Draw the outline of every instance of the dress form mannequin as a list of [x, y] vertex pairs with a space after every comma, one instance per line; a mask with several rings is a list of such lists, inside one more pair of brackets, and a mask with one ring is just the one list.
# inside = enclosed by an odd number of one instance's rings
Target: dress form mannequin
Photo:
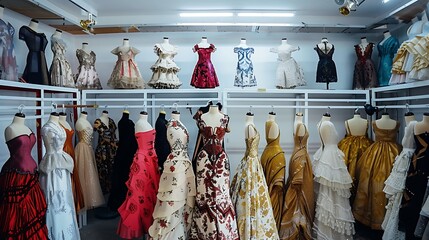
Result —
[[383, 129], [390, 130], [395, 128], [397, 123], [395, 120], [391, 119], [388, 113], [383, 113], [380, 119], [376, 120], [376, 126], [381, 129]]
[[87, 119], [87, 112], [83, 111], [82, 111], [77, 121], [76, 122], [75, 127], [77, 131], [81, 131], [88, 128], [92, 129], [92, 125], [90, 123]]
[[[129, 49], [133, 49], [132, 50], [135, 55], [141, 52], [139, 50], [135, 48], [131, 48], [129, 40], [130, 39], [125, 38], [124, 37], [122, 46], [118, 46], [118, 48], [117, 48], [123, 55], [128, 53], [131, 50]], [[116, 50], [115, 48], [113, 51], [112, 49], [112, 53]]]
[[153, 129], [153, 128], [150, 124], [147, 119], [148, 119], [148, 114], [146, 112], [142, 111], [141, 113], [140, 111], [140, 117], [138, 121], [136, 122], [135, 127], [135, 132], [145, 132]]
[[0, 19], [2, 19], [4, 14], [4, 6], [2, 5], [0, 5]]
[[378, 44], [383, 45], [384, 42], [390, 37], [391, 37], [391, 35], [389, 31], [385, 31], [383, 34], [384, 37], [383, 40]]
[[171, 119], [173, 119], [179, 121], [180, 121], [180, 113], [176, 111], [174, 111], [171, 115]]
[[329, 43], [327, 38], [325, 36], [323, 39], [322, 37], [321, 43], [320, 43], [317, 45], [320, 50], [322, 50], [325, 54], [327, 53], [332, 49], [333, 45], [330, 43]]
[[89, 54], [91, 53], [91, 49], [89, 48], [88, 43], [84, 42], [83, 44], [82, 42], [82, 48], [81, 49], [85, 52]]
[[210, 105], [208, 112], [201, 115], [201, 119], [204, 121], [206, 125], [212, 127], [212, 128], [219, 127], [222, 125], [221, 120], [224, 116], [219, 110], [218, 106], [216, 105]]
[[160, 44], [163, 49], [167, 51], [174, 51], [175, 49], [175, 47], [171, 44], [169, 43], [169, 39], [168, 37], [164, 37], [163, 40], [164, 41]]
[[273, 122], [270, 129], [268, 134], [268, 138], [273, 139], [277, 138], [279, 134], [279, 129], [278, 125], [275, 121], [276, 114], [274, 112], [270, 112], [268, 116], [268, 117], [267, 121], [271, 121]]
[[246, 43], [246, 39], [245, 38], [241, 38], [240, 43], [237, 47], [246, 48], [248, 48], [248, 45]]
[[326, 114], [323, 114], [319, 124], [320, 124], [319, 126], [320, 128], [319, 129], [320, 135], [323, 139], [323, 136], [328, 136], [329, 132], [330, 131], [332, 130], [328, 127], [323, 127], [327, 125], [322, 125], [323, 122], [330, 121], [331, 117], [329, 113], [324, 113]]
[[11, 124], [10, 125], [6, 127], [4, 134], [5, 134], [5, 140], [8, 141], [21, 135], [29, 135], [33, 132], [25, 125], [25, 115], [24, 115], [21, 113], [17, 113], [14, 117]]
[[409, 112], [408, 111], [405, 115], [405, 117], [404, 117], [406, 125], [408, 125], [411, 121], [415, 121], [415, 115], [413, 113]]
[[305, 128], [303, 122], [303, 114], [301, 113], [296, 113], [295, 117], [294, 126], [294, 133], [296, 133], [298, 134], [296, 135], [301, 137], [305, 135]]
[[247, 113], [249, 114], [246, 114], [245, 125], [245, 137], [246, 139], [254, 137], [257, 134], [252, 126], [254, 126], [254, 116], [255, 115]]
[[422, 121], [416, 123], [415, 126], [414, 130], [414, 134], [417, 135], [424, 133], [428, 133], [429, 131], [429, 113], [424, 113], [423, 116]]
[[53, 112], [50, 114], [49, 121], [54, 122], [54, 123], [59, 125], [59, 114], [55, 112]]
[[67, 121], [66, 118], [67, 120], [67, 114], [65, 113], [60, 113], [59, 116], [59, 122], [61, 126], [69, 130], [71, 130], [72, 129], [70, 125]]
[[355, 113], [353, 117], [354, 118], [349, 119], [345, 121], [346, 129], [347, 133], [353, 136], [362, 136], [366, 135], [367, 132], [368, 120], [361, 117], [359, 113]]
[[368, 42], [366, 38], [367, 37], [362, 37], [359, 46], [361, 49], [363, 54], [368, 44]]
[[61, 38], [62, 34], [62, 31], [58, 29], [57, 28], [53, 34], [53, 37], [57, 38]]
[[201, 48], [208, 48], [210, 45], [207, 40], [207, 37], [202, 37], [201, 41], [202, 42], [198, 43], [198, 47]]
[[109, 116], [108, 111], [104, 110], [102, 113], [102, 115], [98, 118], [107, 126], [109, 126]]
[[40, 22], [36, 21], [38, 20], [32, 19], [29, 24], [28, 26], [34, 31], [37, 32], [38, 28], [38, 23]]

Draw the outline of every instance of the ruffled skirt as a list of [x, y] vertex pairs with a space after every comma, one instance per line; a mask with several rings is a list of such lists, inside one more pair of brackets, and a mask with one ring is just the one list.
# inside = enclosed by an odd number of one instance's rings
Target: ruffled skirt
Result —
[[180, 70], [180, 69], [173, 61], [169, 62], [161, 60], [158, 60], [151, 68], [151, 69], [153, 73], [151, 79], [148, 83], [148, 85], [154, 88], [159, 89], [175, 89], [179, 88], [182, 84], [182, 83], [178, 77], [177, 74]]

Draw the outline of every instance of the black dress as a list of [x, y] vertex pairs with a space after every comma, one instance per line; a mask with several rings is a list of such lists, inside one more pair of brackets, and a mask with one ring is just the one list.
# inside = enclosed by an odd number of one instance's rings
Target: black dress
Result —
[[166, 119], [166, 114], [161, 112], [160, 112], [155, 124], [156, 135], [155, 136], [155, 150], [158, 157], [158, 165], [160, 169], [160, 173], [164, 172], [163, 171], [163, 165], [171, 151], [169, 143], [167, 139], [167, 126], [166, 126], [168, 122]]
[[128, 189], [125, 183], [129, 179], [130, 168], [133, 161], [133, 157], [137, 150], [137, 143], [135, 135], [135, 125], [133, 121], [129, 119], [129, 114], [124, 112], [122, 117], [118, 124], [119, 137], [118, 146], [113, 166], [112, 178], [110, 195], [108, 201], [108, 207], [112, 210], [116, 211], [125, 200]]
[[22, 26], [19, 31], [19, 39], [24, 40], [29, 50], [29, 52], [27, 56], [26, 65], [22, 78], [28, 83], [50, 85], [51, 83], [50, 77], [47, 66], [45, 55], [45, 49], [48, 43], [48, 41], [44, 33], [40, 33], [36, 32], [28, 26]]
[[[332, 49], [331, 49], [327, 52], [323, 51], [316, 45], [315, 49], [319, 57], [319, 61], [317, 67], [317, 69], [316, 82], [320, 83], [324, 83], [337, 82], [337, 77], [336, 66], [332, 58], [334, 51], [334, 45], [332, 45]], [[325, 44], [325, 50], [326, 48], [326, 41]]]

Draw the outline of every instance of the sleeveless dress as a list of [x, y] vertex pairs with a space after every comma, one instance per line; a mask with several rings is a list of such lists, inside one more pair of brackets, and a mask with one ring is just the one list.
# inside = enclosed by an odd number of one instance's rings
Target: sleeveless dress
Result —
[[269, 134], [273, 121], [266, 121], [265, 126], [265, 132], [267, 144], [261, 156], [261, 163], [264, 173], [270, 196], [274, 216], [276, 223], [277, 229], [280, 230], [281, 229], [281, 225], [283, 210], [284, 201], [285, 183], [285, 172], [286, 162], [284, 152], [281, 148], [280, 143], [280, 131], [278, 137], [274, 139], [269, 139]]
[[402, 204], [401, 208], [399, 211], [399, 226], [405, 228], [407, 240], [410, 236], [414, 236], [414, 232], [424, 203], [423, 201], [428, 181], [429, 171], [429, 133], [425, 132], [414, 136], [416, 148], [409, 166], [405, 184], [405, 189], [403, 193]]
[[54, 55], [49, 71], [50, 72], [51, 82], [53, 86], [70, 87], [75, 87], [75, 84], [72, 72], [70, 63], [66, 58], [66, 43], [60, 38], [53, 35], [51, 37], [51, 49]]
[[163, 172], [164, 164], [171, 150], [170, 147], [167, 137], [167, 125], [168, 121], [165, 119], [166, 115], [165, 111], [164, 113], [160, 112], [155, 124], [156, 135], [155, 138], [155, 150], [158, 157], [158, 166], [160, 170], [161, 174]]
[[109, 122], [107, 127], [100, 119], [96, 119], [94, 123], [94, 130], [98, 132], [99, 136], [97, 146], [95, 150], [95, 158], [97, 163], [98, 175], [100, 180], [100, 184], [103, 192], [103, 194], [109, 193], [111, 188], [112, 176], [112, 172], [117, 149], [116, 126], [115, 122], [109, 117]]
[[95, 68], [96, 54], [92, 51], [88, 53], [81, 49], [76, 49], [76, 56], [79, 62], [78, 73], [76, 77], [76, 87], [80, 89], [102, 89], [101, 83], [99, 79], [98, 73], [97, 73]]
[[234, 86], [239, 87], [250, 87], [255, 86], [257, 85], [256, 78], [254, 75], [253, 70], [253, 64], [251, 59], [251, 55], [254, 54], [254, 48], [249, 47], [245, 48], [239, 47], [235, 47], [234, 49], [234, 53], [237, 53], [238, 60], [236, 69], [236, 73], [235, 77]]
[[6, 143], [10, 153], [10, 157], [3, 166], [0, 173], [0, 239], [11, 240], [31, 240], [48, 239], [48, 230], [46, 224], [46, 214], [47, 206], [44, 194], [39, 183], [39, 175], [37, 169], [37, 165], [31, 154], [31, 150], [36, 142], [36, 138], [33, 132], [29, 135], [23, 134], [7, 141]]
[[202, 146], [197, 156], [196, 175], [196, 184], [197, 188], [196, 201], [191, 229], [190, 239], [194, 240], [201, 239], [213, 240], [220, 239], [229, 239], [234, 240], [239, 239], [236, 222], [236, 214], [230, 196], [230, 166], [228, 157], [223, 147], [223, 140], [226, 133], [229, 118], [226, 114], [221, 120], [221, 125], [218, 127], [207, 126], [205, 122], [201, 118], [201, 114], [197, 114], [197, 124], [202, 136]]
[[93, 129], [90, 127], [77, 132], [78, 137], [79, 141], [75, 148], [75, 157], [76, 163], [75, 167], [78, 172], [83, 194], [84, 204], [86, 209], [91, 209], [103, 205], [105, 202], [103, 194], [101, 188], [99, 180], [98, 173], [95, 160], [94, 151], [92, 147]]
[[399, 210], [401, 206], [401, 202], [403, 195], [403, 191], [405, 188], [405, 184], [407, 173], [411, 159], [415, 150], [414, 132], [414, 128], [416, 121], [412, 121], [404, 128], [404, 136], [402, 140], [402, 144], [403, 148], [400, 154], [396, 158], [391, 173], [385, 182], [385, 186], [383, 190], [388, 200], [388, 203], [386, 207], [386, 213], [382, 225], [384, 231], [383, 236], [383, 240], [388, 240], [393, 239], [398, 240], [405, 239], [405, 233], [398, 230], [399, 216]]
[[354, 46], [357, 57], [358, 58], [355, 64], [353, 78], [353, 89], [365, 89], [372, 88], [377, 86], [377, 76], [374, 64], [371, 58], [373, 50], [374, 44], [369, 42], [365, 47], [363, 53], [360, 44]]
[[[367, 134], [359, 136], [355, 136], [351, 134], [351, 131], [349, 126], [348, 121], [345, 122], [346, 128], [346, 134], [345, 138], [341, 140], [338, 144], [339, 149], [344, 153], [344, 159], [349, 173], [353, 181], [353, 184], [351, 190], [351, 203], [353, 203], [354, 197], [356, 193], [357, 180], [356, 177], [356, 166], [358, 161], [367, 148], [372, 144], [372, 140], [368, 138]], [[368, 130], [368, 125], [367, 128], [365, 132], [369, 131]]]
[[355, 199], [353, 205], [353, 213], [357, 221], [373, 229], [380, 230], [385, 215], [387, 200], [383, 191], [384, 183], [390, 174], [396, 157], [400, 151], [400, 147], [396, 142], [397, 134], [399, 126], [399, 122], [397, 122], [396, 126], [393, 130], [379, 129], [374, 120], [372, 124], [375, 135], [375, 142], [369, 146], [359, 159], [356, 166], [357, 190]]
[[6, 22], [2, 19], [0, 19], [0, 35], [2, 36], [0, 39], [0, 79], [11, 80], [18, 80], [18, 69], [16, 61], [14, 42], [15, 29], [10, 22]]
[[157, 197], [158, 200], [153, 213], [154, 221], [152, 225], [149, 229], [149, 235], [154, 239], [188, 239], [195, 202], [196, 189], [195, 182], [195, 177], [187, 151], [189, 136], [187, 129], [179, 120], [170, 120], [167, 126], [167, 131], [168, 141], [171, 147], [171, 151], [164, 165], [164, 170], [160, 178], [159, 187]]
[[387, 86], [390, 80], [393, 61], [393, 59], [399, 47], [399, 43], [398, 39], [392, 36], [389, 37], [389, 38], [384, 41], [382, 41], [377, 45], [379, 57], [380, 57], [380, 63], [378, 71], [378, 77], [379, 86]]
[[[319, 57], [319, 61], [317, 67], [316, 82], [319, 83], [324, 83], [337, 82], [337, 74], [335, 62], [332, 59], [333, 54], [335, 50], [335, 48], [333, 44], [331, 49], [327, 52], [323, 51], [316, 45], [315, 49]], [[326, 46], [326, 41], [325, 43], [325, 48]]]
[[73, 196], [75, 207], [76, 212], [78, 212], [83, 209], [84, 209], [85, 206], [84, 197], [79, 176], [78, 169], [76, 162], [75, 153], [73, 145], [73, 138], [74, 132], [71, 128], [70, 130], [62, 126], [66, 133], [66, 140], [64, 144], [63, 151], [68, 154], [72, 157], [74, 166], [73, 171], [71, 176], [72, 184]]
[[39, 169], [41, 173], [40, 178], [40, 184], [46, 199], [48, 207], [46, 215], [46, 222], [48, 229], [48, 237], [52, 240], [61, 239], [80, 240], [79, 228], [77, 224], [76, 213], [74, 204], [71, 180], [71, 175], [74, 165], [73, 160], [70, 155], [64, 152], [63, 148], [66, 138], [66, 134], [63, 128], [58, 124], [49, 120], [42, 128], [42, 136], [46, 152], [42, 160], [39, 165]]
[[239, 165], [231, 183], [231, 198], [236, 210], [237, 218], [238, 231], [241, 239], [279, 239], [278, 232], [272, 209], [268, 188], [263, 174], [263, 170], [258, 158], [258, 148], [260, 136], [253, 124], [246, 127], [251, 128], [257, 133], [253, 137], [245, 139], [246, 145], [246, 152]]
[[[313, 156], [313, 167], [316, 202], [315, 216], [313, 228], [313, 239], [340, 240], [353, 239], [354, 229], [354, 220], [349, 200], [352, 180], [344, 163], [344, 155], [337, 146], [338, 142], [338, 136], [334, 126], [331, 121], [323, 121], [318, 124], [319, 135], [321, 139], [322, 145]], [[326, 135], [322, 135], [319, 130], [326, 127], [330, 132]]]
[[313, 172], [310, 158], [307, 151], [307, 143], [309, 134], [304, 124], [299, 125], [305, 128], [305, 132], [303, 136], [298, 136], [299, 126], [294, 135], [294, 150], [291, 156], [289, 168], [289, 175], [287, 183], [283, 213], [280, 232], [280, 239], [301, 239], [312, 240], [312, 226], [314, 218], [314, 197], [313, 176]]
[[215, 51], [216, 47], [212, 44], [207, 48], [200, 48], [198, 44], [193, 47], [194, 51], [198, 53], [199, 58], [193, 72], [192, 78], [190, 84], [196, 88], [214, 88], [220, 85], [216, 74], [215, 69], [211, 61], [211, 53]]
[[276, 80], [277, 78], [276, 88], [285, 89], [294, 88], [298, 86], [305, 86], [306, 82], [304, 78], [304, 74], [303, 70], [300, 66], [291, 55], [291, 53], [298, 50], [299, 48], [295, 46], [289, 45], [285, 48], [275, 48], [270, 51], [278, 54], [278, 59], [277, 57], [278, 65], [276, 71]]
[[138, 50], [132, 47], [125, 53], [119, 50], [119, 46], [111, 51], [112, 54], [117, 55], [117, 61], [109, 79], [107, 84], [111, 87], [117, 89], [139, 89], [144, 88], [144, 81], [142, 77], [138, 67], [134, 59], [138, 52]]
[[126, 184], [128, 188], [128, 192], [125, 200], [119, 208], [120, 220], [118, 225], [117, 234], [122, 238], [128, 239], [139, 238], [146, 234], [153, 221], [153, 213], [157, 199], [156, 197], [160, 179], [157, 164], [157, 157], [154, 148], [155, 129], [153, 129], [148, 131], [135, 133], [138, 145], [137, 151], [135, 155], [130, 169], [129, 178]]
[[151, 67], [153, 73], [151, 79], [148, 84], [150, 86], [157, 89], [176, 89], [180, 87], [182, 83], [176, 74], [181, 70], [176, 64], [174, 60], [175, 55], [177, 55], [178, 48], [176, 46], [171, 50], [167, 50], [162, 47], [162, 44], [156, 44], [154, 48], [154, 52], [156, 53], [159, 58]]

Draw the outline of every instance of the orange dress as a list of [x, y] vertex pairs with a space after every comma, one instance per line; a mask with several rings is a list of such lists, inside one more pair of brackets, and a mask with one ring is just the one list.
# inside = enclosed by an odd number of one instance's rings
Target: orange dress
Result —
[[284, 152], [281, 148], [279, 143], [280, 139], [280, 132], [276, 139], [269, 139], [269, 132], [273, 122], [268, 120], [265, 125], [265, 129], [267, 144], [261, 156], [261, 163], [264, 173], [268, 188], [273, 210], [274, 216], [276, 223], [278, 231], [281, 226], [283, 207], [284, 202], [285, 176], [285, 166], [286, 164]]
[[389, 176], [392, 169], [395, 158], [399, 153], [402, 148], [396, 143], [397, 133], [400, 125], [398, 121], [396, 126], [393, 130], [383, 129], [379, 129], [374, 121], [372, 124], [376, 138], [375, 142], [369, 146], [358, 161], [356, 167], [356, 175], [358, 183], [357, 190], [353, 206], [353, 213], [356, 220], [373, 229], [382, 230], [381, 225], [385, 216], [387, 200], [384, 191], [383, 193], [384, 183]]

